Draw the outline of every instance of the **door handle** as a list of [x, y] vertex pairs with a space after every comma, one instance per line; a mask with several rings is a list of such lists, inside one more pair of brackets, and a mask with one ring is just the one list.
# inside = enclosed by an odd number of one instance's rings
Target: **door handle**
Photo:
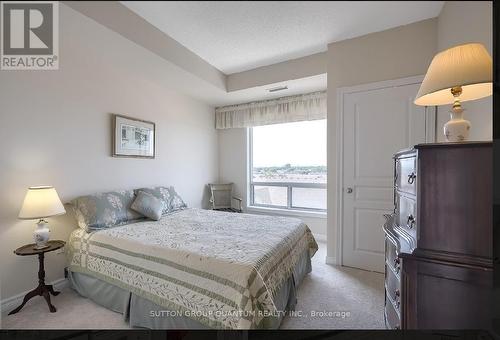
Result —
[[349, 186], [346, 190], [346, 192], [350, 194], [351, 193], [353, 192], [353, 189], [350, 187]]

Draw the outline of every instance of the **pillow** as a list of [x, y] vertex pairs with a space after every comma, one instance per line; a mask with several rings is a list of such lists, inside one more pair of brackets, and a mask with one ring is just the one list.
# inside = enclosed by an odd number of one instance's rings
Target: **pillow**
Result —
[[145, 218], [129, 208], [134, 200], [134, 193], [132, 189], [127, 191], [116, 191], [96, 194], [79, 197], [71, 201], [79, 227], [89, 232], [95, 230], [103, 229], [136, 221]]
[[179, 210], [187, 208], [187, 206], [185, 203], [175, 190], [173, 186], [167, 187], [160, 186], [158, 187], [145, 188], [135, 189], [136, 196], [140, 191], [148, 193], [161, 200], [163, 204], [162, 215], [170, 213]]
[[174, 211], [181, 210], [187, 208], [187, 206], [186, 204], [178, 194], [175, 190], [173, 186], [172, 185], [169, 189], [171, 196], [170, 211]]
[[163, 209], [163, 202], [151, 194], [144, 191], [139, 191], [136, 197], [131, 206], [131, 209], [134, 210], [147, 217], [154, 220], [158, 220], [161, 218]]
[[158, 186], [160, 187], [142, 188], [134, 190], [135, 194], [138, 195], [140, 191], [141, 192], [145, 192], [150, 194], [161, 201], [163, 206], [162, 209], [162, 215], [170, 212], [170, 208], [171, 196], [169, 188]]

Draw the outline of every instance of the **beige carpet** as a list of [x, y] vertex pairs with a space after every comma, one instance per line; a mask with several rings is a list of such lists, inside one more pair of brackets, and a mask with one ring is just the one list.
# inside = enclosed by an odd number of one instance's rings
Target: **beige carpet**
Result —
[[[313, 258], [312, 272], [306, 276], [297, 293], [298, 302], [296, 310], [302, 312], [302, 316], [287, 316], [283, 321], [281, 329], [355, 329], [359, 328], [370, 329], [384, 328], [383, 311], [383, 284], [384, 278], [383, 274], [344, 267], [338, 267], [325, 264], [326, 244], [319, 243], [320, 249]], [[35, 297], [18, 313], [12, 316], [2, 315], [2, 329], [40, 329], [44, 328], [53, 329], [119, 329], [128, 328], [121, 314], [110, 311], [79, 295], [70, 288], [66, 288], [60, 295], [52, 298], [53, 303], [58, 309], [56, 313], [49, 313], [48, 308], [42, 297]]]

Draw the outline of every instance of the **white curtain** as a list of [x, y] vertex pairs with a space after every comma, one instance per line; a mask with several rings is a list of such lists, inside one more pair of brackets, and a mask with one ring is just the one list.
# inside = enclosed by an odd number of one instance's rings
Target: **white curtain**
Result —
[[276, 99], [222, 107], [216, 108], [215, 112], [216, 116], [216, 129], [241, 128], [282, 123], [303, 121], [325, 119], [327, 115], [327, 99], [326, 92], [315, 92], [313, 93], [284, 97]]

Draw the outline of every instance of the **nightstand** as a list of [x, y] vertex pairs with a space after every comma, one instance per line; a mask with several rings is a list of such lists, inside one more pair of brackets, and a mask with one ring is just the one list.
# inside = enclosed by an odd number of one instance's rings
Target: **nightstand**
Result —
[[56, 296], [61, 292], [54, 291], [53, 286], [45, 284], [44, 258], [44, 254], [61, 248], [65, 246], [65, 242], [60, 240], [53, 240], [47, 242], [48, 247], [41, 249], [35, 249], [36, 244], [29, 244], [19, 248], [14, 251], [15, 254], [21, 256], [38, 255], [39, 261], [39, 269], [38, 273], [39, 285], [33, 290], [26, 294], [21, 305], [9, 313], [9, 315], [14, 314], [20, 311], [27, 301], [36, 296], [43, 296], [48, 304], [50, 312], [52, 313], [56, 312], [56, 308], [51, 304], [50, 298], [50, 294]]

